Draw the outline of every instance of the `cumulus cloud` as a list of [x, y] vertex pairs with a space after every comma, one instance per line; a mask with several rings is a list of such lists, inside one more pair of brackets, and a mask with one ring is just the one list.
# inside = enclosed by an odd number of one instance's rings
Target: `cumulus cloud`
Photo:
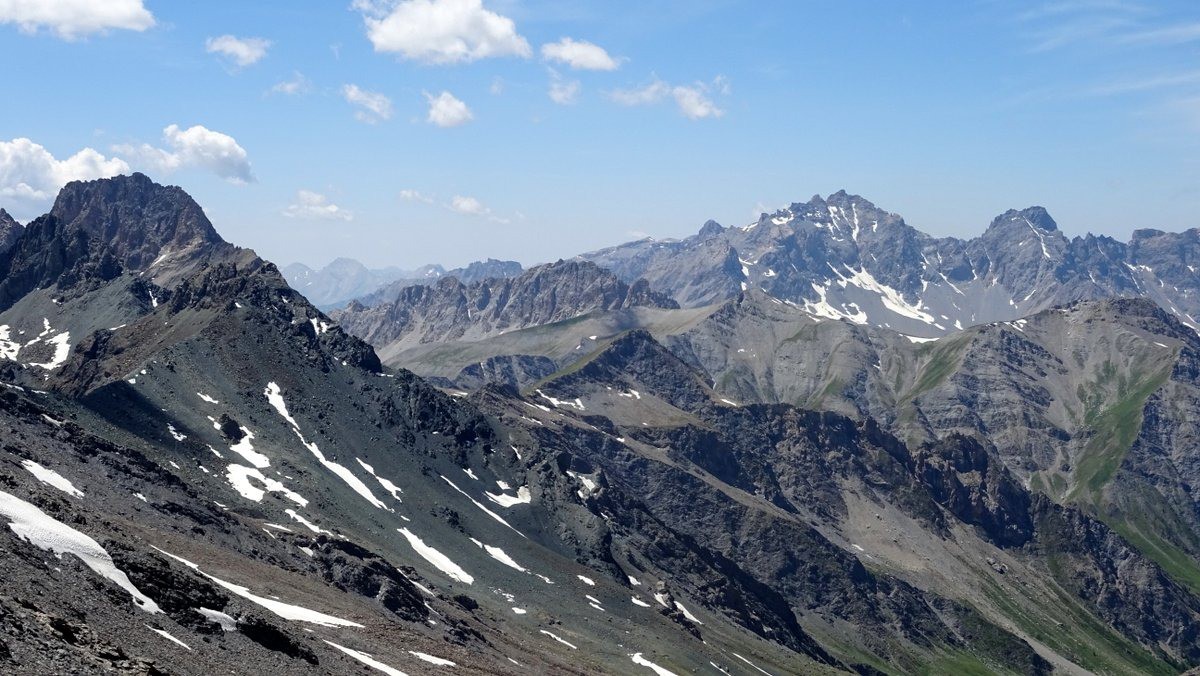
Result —
[[575, 41], [567, 36], [557, 42], [544, 44], [541, 48], [542, 57], [547, 60], [561, 63], [578, 70], [592, 70], [609, 71], [616, 70], [619, 66], [619, 61], [610, 56], [606, 50], [599, 46], [587, 41]]
[[96, 33], [103, 33], [113, 29], [143, 31], [155, 25], [154, 16], [144, 7], [143, 0], [106, 0], [102, 2], [91, 0], [0, 0], [0, 23], [15, 24], [22, 32], [31, 33], [46, 30], [65, 40], [74, 40]]
[[16, 138], [9, 142], [0, 141], [0, 199], [4, 199], [4, 205], [19, 218], [29, 218], [46, 207], [62, 186], [71, 181], [103, 178], [130, 172], [130, 167], [125, 161], [115, 157], [108, 158], [90, 147], [82, 149], [70, 157], [60, 160], [45, 148], [27, 138]]
[[289, 96], [301, 95], [306, 94], [312, 91], [312, 84], [310, 80], [300, 72], [296, 71], [291, 78], [279, 82], [274, 85], [268, 90], [267, 94], [277, 94]]
[[245, 67], [256, 63], [266, 56], [268, 50], [272, 42], [263, 38], [255, 37], [241, 38], [229, 34], [208, 38], [205, 44], [207, 53], [219, 55], [238, 67]]
[[377, 52], [395, 53], [406, 59], [433, 64], [448, 64], [469, 62], [484, 58], [510, 56], [531, 57], [531, 48], [526, 39], [517, 33], [515, 24], [511, 19], [484, 8], [481, 0], [356, 0], [352, 5], [362, 13], [368, 37]]
[[466, 215], [482, 216], [490, 213], [490, 209], [486, 207], [476, 198], [467, 196], [455, 195], [450, 202], [449, 207], [452, 211]]
[[556, 71], [551, 70], [550, 75], [551, 79], [548, 91], [549, 98], [554, 102], [560, 105], [572, 105], [578, 101], [578, 97], [581, 91], [581, 84], [578, 80], [564, 81]]
[[391, 100], [383, 94], [362, 89], [354, 84], [346, 84], [342, 90], [343, 97], [347, 102], [359, 108], [355, 113], [356, 119], [366, 123], [373, 124], [379, 121], [390, 119], [393, 112]]
[[722, 76], [718, 76], [711, 86], [701, 82], [690, 85], [671, 85], [657, 78], [648, 84], [638, 88], [612, 91], [609, 98], [622, 105], [633, 106], [658, 104], [669, 99], [673, 100], [680, 112], [691, 120], [723, 117], [724, 111], [714, 103], [710, 95], [711, 90], [715, 88], [719, 94], [727, 94], [729, 90], [728, 80]]
[[429, 204], [434, 203], [434, 198], [431, 196], [414, 189], [404, 189], [400, 191], [399, 196], [402, 201], [411, 202], [419, 202]]
[[469, 196], [455, 195], [448, 204], [445, 205], [448, 210], [467, 216], [482, 217], [497, 223], [506, 224], [510, 222], [510, 219], [497, 216], [493, 214], [492, 210], [477, 199]]
[[436, 96], [426, 92], [424, 95], [430, 105], [427, 116], [427, 122], [443, 128], [457, 127], [473, 120], [473, 115], [467, 105], [447, 91], [443, 91]]
[[242, 184], [255, 181], [247, 153], [230, 135], [208, 129], [201, 125], [195, 125], [187, 129], [181, 129], [178, 125], [172, 124], [164, 129], [163, 136], [166, 147], [162, 148], [147, 144], [113, 146], [113, 151], [128, 158], [131, 164], [158, 173], [168, 173], [185, 168], [199, 168], [207, 170], [233, 183]]
[[329, 202], [326, 196], [309, 190], [298, 190], [295, 202], [284, 209], [282, 213], [285, 217], [304, 220], [334, 220], [349, 221], [353, 219], [353, 213]]

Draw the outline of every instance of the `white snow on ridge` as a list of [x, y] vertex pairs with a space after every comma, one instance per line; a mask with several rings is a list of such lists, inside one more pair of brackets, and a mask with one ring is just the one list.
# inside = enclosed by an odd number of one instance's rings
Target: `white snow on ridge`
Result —
[[406, 539], [415, 552], [435, 567], [452, 579], [469, 585], [473, 584], [474, 578], [468, 573], [439, 551], [428, 545], [419, 537], [406, 528], [399, 528], [398, 530]]
[[21, 343], [11, 340], [11, 329], [9, 325], [0, 325], [0, 357], [9, 360], [16, 361], [21, 347]]
[[678, 610], [690, 621], [694, 623], [699, 625], [703, 625], [704, 623], [694, 616], [684, 605], [677, 601], [675, 601], [675, 605]]
[[522, 486], [517, 491], [517, 496], [514, 497], [502, 494], [497, 495], [490, 492], [485, 491], [485, 495], [493, 502], [505, 508], [520, 504], [527, 504], [531, 503], [531, 492], [527, 486]]
[[494, 519], [512, 530], [525, 539], [526, 536], [510, 524], [502, 517], [489, 509], [481, 503], [472, 497], [443, 475], [439, 475], [442, 479], [458, 492], [467, 498], [480, 509], [486, 513]]
[[548, 636], [558, 642], [574, 650], [578, 649], [576, 646], [570, 643], [551, 632], [546, 630], [538, 630], [543, 634]]
[[54, 470], [46, 468], [31, 460], [24, 460], [21, 465], [42, 483], [49, 485], [65, 493], [74, 497], [84, 497], [84, 493], [73, 485], [73, 483]]
[[584, 583], [589, 586], [595, 586], [595, 581], [588, 577], [581, 575], [577, 575], [577, 578]]
[[152, 547], [157, 551], [191, 568], [225, 589], [266, 609], [284, 619], [304, 622], [332, 628], [337, 627], [352, 627], [363, 628], [361, 624], [326, 614], [300, 606], [289, 604], [276, 600], [258, 596], [249, 591], [246, 587], [226, 581], [211, 575], [201, 570], [197, 564], [163, 550], [157, 547]]
[[555, 408], [566, 406], [573, 408], [579, 411], [583, 411], [586, 409], [579, 398], [577, 398], [573, 401], [566, 401], [557, 399], [544, 393], [539, 389], [534, 391], [541, 397], [549, 401]]
[[774, 676], [769, 672], [765, 671], [744, 657], [736, 653], [730, 653], [735, 657], [749, 665], [758, 671], [769, 676]]
[[198, 606], [195, 610], [210, 621], [220, 625], [223, 631], [227, 632], [236, 630], [236, 620], [229, 615], [221, 611]]
[[193, 650], [185, 643], [166, 631], [152, 627], [149, 625], [145, 625], [148, 629], [172, 642], [177, 644], [189, 651]]
[[[230, 484], [242, 497], [260, 503], [266, 493], [281, 493], [288, 499], [300, 506], [304, 507], [308, 504], [308, 500], [299, 494], [287, 488], [282, 482], [264, 475], [259, 469], [235, 464], [231, 464], [227, 466], [226, 479]], [[251, 483], [250, 479], [255, 479], [263, 485], [262, 489]]]
[[659, 676], [678, 676], [677, 674], [650, 661], [642, 657], [642, 652], [631, 654], [631, 659], [634, 663], [648, 668], [654, 671]]
[[[235, 444], [230, 446], [229, 450], [239, 455], [256, 468], [263, 469], [269, 466], [270, 462], [268, 457], [254, 450], [252, 442], [256, 436], [247, 427], [243, 426], [240, 429], [244, 436]], [[214, 420], [214, 427], [220, 427]]]
[[284, 511], [290, 518], [299, 523], [314, 533], [323, 534], [334, 536], [335, 534], [331, 531], [319, 527], [314, 524], [301, 515], [289, 508]]
[[455, 662], [424, 653], [410, 650], [409, 653], [421, 660], [439, 666], [456, 666]]
[[370, 474], [379, 482], [381, 486], [391, 494], [393, 498], [399, 502], [403, 502], [400, 496], [403, 491], [400, 487], [391, 481], [376, 474], [373, 466], [366, 463], [361, 458], [356, 458], [357, 462]]
[[28, 365], [50, 370], [56, 369], [66, 362], [70, 352], [70, 332], [64, 331], [47, 340], [46, 342], [53, 345], [55, 349], [54, 353], [49, 362], [41, 363], [29, 363]]
[[298, 429], [298, 425], [294, 419], [289, 413], [284, 400], [282, 396], [280, 387], [273, 381], [267, 384], [264, 394], [270, 403], [284, 419], [288, 421], [292, 427]]
[[124, 572], [118, 569], [105, 549], [91, 537], [54, 519], [35, 506], [8, 493], [0, 491], [0, 514], [10, 520], [9, 527], [18, 537], [42, 549], [51, 551], [60, 559], [65, 552], [74, 555], [95, 573], [111, 581], [129, 593], [136, 605], [150, 613], [162, 612], [155, 602], [140, 592]]
[[405, 673], [375, 659], [370, 654], [345, 647], [331, 641], [325, 640], [324, 642], [354, 659], [381, 672], [390, 676], [409, 676]]
[[269, 402], [285, 420], [289, 422], [301, 442], [314, 456], [321, 464], [340, 478], [353, 490], [375, 507], [389, 511], [394, 511], [373, 495], [370, 489], [348, 468], [334, 461], [328, 460], [320, 450], [317, 444], [306, 440], [295, 420], [289, 413], [279, 387], [275, 382], [269, 382], [264, 392]]
[[485, 544], [475, 538], [471, 538], [472, 542], [484, 550], [494, 559], [507, 566], [524, 573], [528, 573], [529, 571], [517, 563], [501, 548]]
[[201, 392], [195, 393], [204, 401], [211, 404], [219, 404], [220, 402], [211, 396]]
[[647, 608], [651, 607], [649, 604], [643, 601], [637, 596], [633, 596], [631, 599], [632, 603], [641, 607], [647, 607]]

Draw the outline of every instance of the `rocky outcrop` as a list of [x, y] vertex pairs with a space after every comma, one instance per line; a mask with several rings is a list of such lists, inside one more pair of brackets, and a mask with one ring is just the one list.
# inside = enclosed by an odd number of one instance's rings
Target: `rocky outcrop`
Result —
[[502, 332], [568, 320], [593, 311], [605, 311], [633, 307], [677, 307], [674, 301], [651, 290], [646, 282], [625, 283], [593, 264], [574, 261], [562, 261], [534, 268], [512, 279], [491, 279], [467, 285], [454, 278], [444, 278], [432, 286], [412, 286], [401, 291], [394, 302], [371, 307], [356, 302], [332, 315], [344, 329], [383, 350], [400, 342], [418, 344], [484, 337]]

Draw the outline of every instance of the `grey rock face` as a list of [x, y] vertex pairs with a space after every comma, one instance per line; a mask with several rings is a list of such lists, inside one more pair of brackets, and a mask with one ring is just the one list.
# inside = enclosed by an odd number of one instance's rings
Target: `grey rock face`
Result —
[[374, 345], [385, 355], [409, 345], [478, 338], [514, 330], [569, 320], [590, 312], [616, 310], [634, 307], [678, 307], [671, 299], [650, 289], [645, 281], [628, 284], [593, 264], [574, 261], [562, 261], [531, 269], [512, 279], [493, 279], [467, 284], [453, 278], [445, 278], [432, 286], [415, 286], [404, 289], [394, 302], [371, 307], [355, 303], [332, 315], [344, 329]]
[[20, 236], [23, 230], [23, 226], [14, 219], [4, 209], [0, 208], [0, 253], [2, 253], [10, 248]]
[[1117, 296], [1149, 296], [1195, 329], [1200, 312], [1198, 264], [1200, 253], [1197, 230], [1174, 234], [1142, 230], [1128, 244], [1090, 235], [1068, 239], [1043, 207], [1007, 211], [994, 219], [984, 233], [973, 239], [933, 238], [912, 228], [899, 216], [881, 210], [863, 198], [843, 192], [792, 205], [744, 227], [724, 228], [707, 223], [699, 235], [677, 241], [644, 240], [581, 255], [627, 280], [643, 278], [688, 308], [724, 301], [747, 289], [759, 290], [815, 314], [898, 331], [918, 337], [936, 337], [971, 325], [1014, 319], [1072, 301]]

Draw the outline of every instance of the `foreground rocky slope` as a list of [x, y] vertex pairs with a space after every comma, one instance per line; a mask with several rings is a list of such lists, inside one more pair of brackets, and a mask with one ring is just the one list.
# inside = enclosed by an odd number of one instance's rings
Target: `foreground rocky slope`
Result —
[[[1091, 513], [1094, 505], [1039, 491], [1030, 469], [1013, 466], [1011, 449], [935, 416], [946, 383], [979, 380], [954, 357], [944, 377], [932, 352], [949, 348], [843, 322], [816, 320], [783, 303], [750, 295], [699, 313], [577, 261], [536, 269], [508, 282], [466, 285], [449, 281], [413, 294], [410, 335], [465, 354], [489, 344], [529, 347], [542, 334], [551, 354], [512, 353], [479, 367], [473, 392], [444, 391], [408, 371], [387, 371], [376, 353], [291, 289], [273, 265], [222, 241], [190, 197], [138, 175], [68, 186], [49, 215], [33, 221], [0, 262], [0, 426], [5, 443], [0, 452], [0, 568], [0, 661], [13, 673], [121, 671], [162, 673], [268, 670], [273, 673], [1051, 673], [1175, 673], [1200, 663], [1200, 599], [1178, 577]], [[793, 387], [740, 360], [801, 361], [791, 327], [813, 332], [809, 348], [833, 338], [825, 367], [847, 375], [860, 353], [880, 358], [864, 367], [888, 378], [846, 380], [846, 388], [803, 377]], [[1133, 370], [1169, 365], [1187, 346], [1131, 350], [1123, 330], [1155, 343], [1182, 326], [1167, 314], [1113, 306], [1128, 320], [1108, 333]], [[1112, 391], [1092, 386], [1100, 412], [1121, 402], [1123, 363], [1113, 367]], [[994, 327], [971, 333], [981, 356]], [[1083, 364], [1103, 362], [1097, 344]], [[789, 373], [817, 372], [800, 362]]]

